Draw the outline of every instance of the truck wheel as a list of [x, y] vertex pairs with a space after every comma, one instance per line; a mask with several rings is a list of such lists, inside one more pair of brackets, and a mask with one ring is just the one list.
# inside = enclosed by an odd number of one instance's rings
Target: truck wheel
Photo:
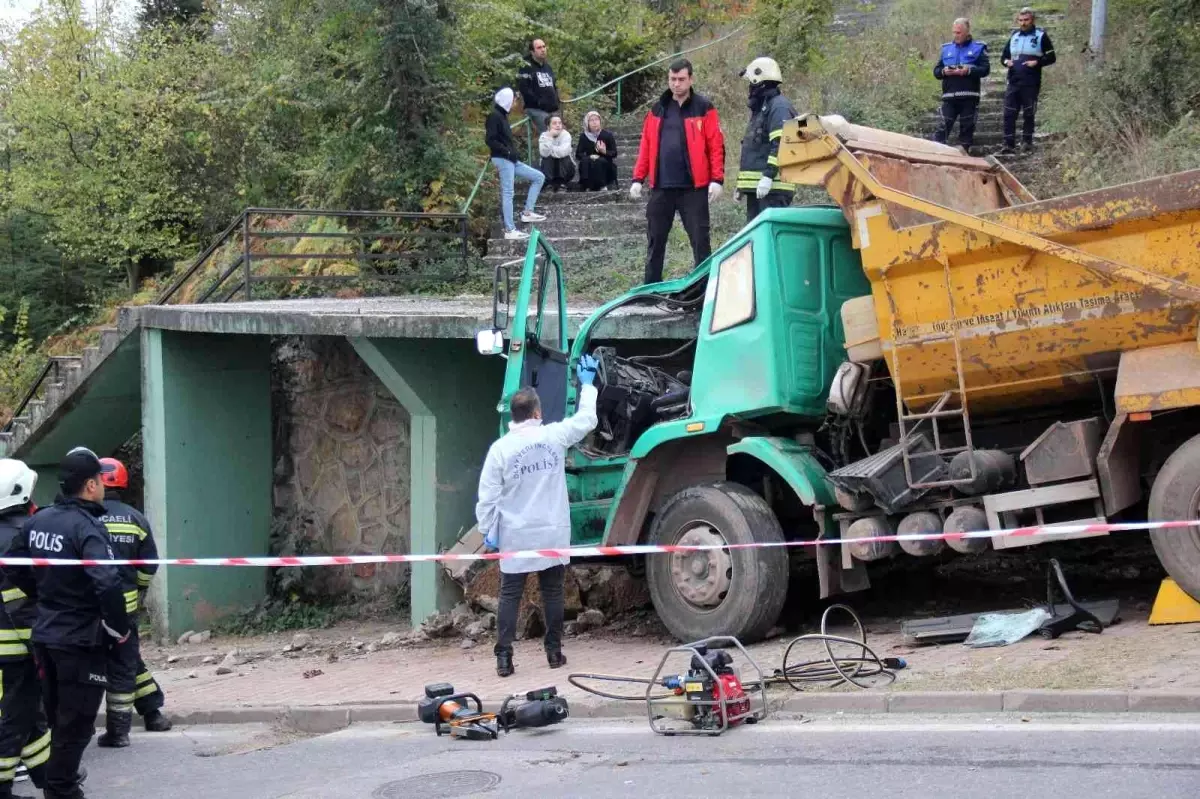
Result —
[[[658, 615], [670, 632], [682, 641], [693, 641], [716, 635], [731, 635], [746, 643], [762, 639], [775, 623], [783, 607], [788, 585], [788, 555], [783, 546], [761, 549], [726, 549], [647, 555], [646, 569], [649, 592]], [[763, 498], [737, 483], [721, 482], [684, 489], [671, 497], [657, 517], [650, 534], [650, 542], [659, 545], [741, 545], [753, 543], [778, 543], [784, 540], [779, 522]]]
[[[1154, 521], [1192, 520], [1200, 517], [1200, 434], [1188, 440], [1170, 455], [1156, 477], [1150, 495], [1148, 509], [1150, 519]], [[1200, 600], [1200, 527], [1151, 531], [1151, 539], [1158, 558], [1170, 576], [1191, 596]]]

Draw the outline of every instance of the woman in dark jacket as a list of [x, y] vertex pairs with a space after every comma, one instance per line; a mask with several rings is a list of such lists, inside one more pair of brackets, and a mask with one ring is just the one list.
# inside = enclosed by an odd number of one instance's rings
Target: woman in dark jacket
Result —
[[615, 161], [617, 157], [617, 146], [615, 138], [611, 131], [603, 129], [600, 113], [592, 109], [585, 116], [576, 151], [576, 157], [579, 167], [579, 190], [593, 191], [606, 190], [617, 187], [617, 173]]
[[536, 201], [545, 179], [541, 172], [520, 161], [513, 139], [508, 117], [514, 101], [514, 92], [505, 86], [495, 94], [493, 109], [486, 121], [485, 136], [492, 162], [497, 170], [500, 182], [501, 219], [503, 223], [505, 239], [516, 240], [529, 238], [529, 234], [516, 228], [513, 219], [513, 200], [515, 179], [520, 178], [531, 183], [525, 206], [519, 219], [524, 223], [542, 222], [547, 218], [535, 211]]

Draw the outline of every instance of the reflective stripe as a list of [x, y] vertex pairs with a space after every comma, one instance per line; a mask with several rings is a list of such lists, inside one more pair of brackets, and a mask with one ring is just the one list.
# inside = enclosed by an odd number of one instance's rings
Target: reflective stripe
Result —
[[6, 589], [0, 592], [0, 598], [5, 603], [22, 599], [27, 598], [27, 595], [19, 588], [15, 588]]
[[769, 137], [769, 141], [773, 141], [782, 137], [783, 131], [784, 130], [781, 129], [770, 132]]
[[23, 643], [0, 643], [0, 657], [19, 657], [29, 655], [29, 650]]
[[21, 641], [26, 641], [31, 639], [31, 628], [16, 628], [14, 629], [0, 629], [0, 642]]
[[134, 699], [140, 699], [158, 692], [159, 688], [155, 682], [151, 681], [150, 683], [138, 689], [133, 695]]
[[[38, 765], [35, 763], [31, 763], [30, 760], [40, 753], [49, 748], [51, 741], [51, 734], [48, 730], [40, 738], [24, 747], [21, 752], [21, 757], [26, 761], [27, 765]], [[44, 756], [48, 758], [48, 751]]]
[[136, 679], [136, 684], [141, 685], [145, 683], [153, 681], [153, 676], [150, 672], [146, 671], [138, 675]]
[[124, 597], [126, 604], [126, 612], [131, 613], [137, 611], [138, 607], [138, 590], [133, 590], [124, 592]]
[[0, 769], [7, 769], [14, 768], [20, 763], [20, 757], [9, 757], [7, 758], [0, 758]]
[[15, 767], [10, 769], [0, 770], [0, 783], [10, 783], [14, 781], [16, 773]]
[[48, 732], [45, 746], [37, 754], [32, 754], [23, 758], [27, 768], [34, 768], [44, 765], [49, 759], [51, 752], [50, 741]]
[[140, 539], [144, 539], [149, 534], [143, 529], [137, 525], [129, 523], [109, 522], [104, 525], [110, 534], [116, 534], [135, 535]]
[[137, 574], [137, 581], [138, 585], [144, 587], [150, 584], [154, 575], [144, 572], [139, 571]]
[[773, 166], [778, 166], [778, 158], [773, 155], [768, 157], [768, 165]]

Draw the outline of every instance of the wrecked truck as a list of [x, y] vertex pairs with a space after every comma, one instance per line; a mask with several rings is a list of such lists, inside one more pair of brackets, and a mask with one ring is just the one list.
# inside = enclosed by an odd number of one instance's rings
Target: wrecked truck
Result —
[[[480, 332], [480, 351], [508, 357], [500, 405], [502, 430], [510, 397], [522, 386], [534, 386], [549, 422], [574, 412], [574, 362], [587, 351], [599, 360], [599, 428], [570, 454], [567, 465], [574, 545], [689, 544], [732, 548], [646, 556], [643, 564], [655, 610], [671, 633], [686, 641], [719, 634], [755, 641], [777, 623], [797, 559], [815, 559], [818, 586], [791, 586], [826, 596], [868, 589], [870, 563], [893, 557], [931, 557], [950, 549], [968, 554], [1069, 538], [1053, 525], [1119, 518], [1196, 519], [1200, 495], [1200, 355], [1196, 338], [1200, 295], [1200, 170], [1040, 202], [996, 160], [966, 156], [960, 149], [810, 114], [786, 124], [779, 154], [782, 181], [824, 188], [836, 205], [771, 210], [756, 218], [686, 277], [634, 289], [597, 309], [568, 342], [564, 267], [549, 243], [534, 231], [519, 277], [502, 266], [496, 272], [493, 330]], [[638, 306], [691, 333], [681, 344], [633, 352], [599, 342], [606, 317]], [[1155, 550], [1168, 573], [1191, 595], [1200, 597], [1200, 530], [1151, 532]], [[894, 542], [871, 541], [881, 535], [999, 530], [1029, 524], [1046, 526], [1043, 534]], [[744, 544], [812, 541], [824, 538], [840, 543], [820, 546], [735, 548]]]

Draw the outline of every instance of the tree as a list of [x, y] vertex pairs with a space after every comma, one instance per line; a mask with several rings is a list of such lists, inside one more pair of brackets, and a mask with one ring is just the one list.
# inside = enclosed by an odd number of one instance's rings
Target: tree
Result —
[[834, 0], [755, 0], [753, 12], [753, 41], [759, 54], [774, 57], [786, 74], [795, 74], [803, 71], [811, 62], [817, 52], [816, 44], [833, 17]]
[[201, 78], [212, 74], [221, 63], [215, 48], [201, 41], [171, 41], [157, 35], [142, 36], [125, 51], [113, 45], [113, 33], [103, 20], [89, 23], [78, 3], [64, 2], [37, 15], [0, 53], [4, 67], [5, 113], [12, 125], [11, 206], [48, 220], [46, 238], [71, 260], [100, 265], [116, 274], [124, 273], [133, 288], [147, 268], [179, 257], [193, 248], [194, 236], [206, 211], [201, 202], [207, 195], [195, 185], [202, 179], [219, 184], [221, 160], [213, 146], [222, 136], [223, 111], [219, 105], [203, 98]]
[[202, 19], [206, 12], [204, 0], [139, 0], [138, 22], [143, 29], [173, 26], [187, 26]]

